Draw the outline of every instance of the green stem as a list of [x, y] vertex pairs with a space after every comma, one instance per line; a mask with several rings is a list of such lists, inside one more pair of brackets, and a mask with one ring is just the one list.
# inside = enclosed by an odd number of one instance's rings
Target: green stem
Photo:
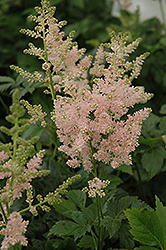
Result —
[[8, 202], [5, 202], [5, 204], [7, 211], [7, 215], [11, 214], [10, 213], [9, 205]]
[[5, 224], [7, 224], [7, 217], [3, 208], [2, 204], [0, 202], [0, 209], [3, 217], [5, 221]]
[[18, 116], [15, 121], [15, 125], [16, 131], [14, 135], [13, 136], [13, 154], [12, 159], [14, 163], [15, 160], [16, 152], [17, 148], [17, 144], [18, 132], [17, 133], [19, 125], [18, 124]]
[[98, 195], [96, 198], [97, 205], [98, 221], [98, 250], [102, 250], [103, 248], [104, 238], [105, 232], [105, 228], [104, 231], [101, 227], [101, 220], [104, 218], [102, 210], [101, 199]]
[[[52, 70], [48, 69], [49, 81], [49, 85], [51, 93], [52, 99], [53, 101], [55, 99], [55, 95], [54, 90], [52, 76], [51, 71]], [[47, 58], [45, 58], [47, 63], [48, 63], [48, 56], [46, 44], [45, 37], [46, 39], [45, 29], [45, 25], [43, 21], [43, 44], [45, 53], [45, 57]]]
[[[34, 207], [38, 207], [48, 202], [46, 201], [48, 200], [45, 200], [33, 206]], [[31, 208], [31, 206], [28, 207], [18, 212], [20, 213], [20, 214], [30, 210]]]
[[97, 250], [97, 245], [96, 241], [98, 241], [97, 237], [91, 228], [91, 233], [95, 247], [95, 250]]

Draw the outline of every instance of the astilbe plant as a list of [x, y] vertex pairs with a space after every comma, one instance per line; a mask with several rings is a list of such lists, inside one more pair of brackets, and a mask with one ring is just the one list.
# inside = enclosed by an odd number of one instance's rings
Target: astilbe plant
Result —
[[[89, 182], [89, 189], [84, 187], [83, 191], [88, 193], [90, 197], [98, 199], [98, 215], [102, 217], [100, 200], [104, 193], [104, 189], [109, 183], [109, 181], [101, 181], [105, 166], [110, 165], [114, 168], [118, 168], [122, 163], [128, 165], [132, 164], [131, 154], [138, 145], [138, 139], [143, 121], [147, 118], [152, 109], [146, 108], [129, 115], [128, 112], [135, 104], [145, 103], [153, 96], [145, 92], [143, 87], [135, 87], [131, 85], [133, 80], [139, 76], [144, 61], [148, 55], [148, 52], [131, 61], [127, 59], [130, 55], [139, 45], [140, 38], [128, 45], [129, 33], [115, 35], [114, 32], [110, 34], [111, 39], [110, 43], [101, 44], [98, 49], [94, 58], [91, 55], [85, 56], [85, 49], [79, 49], [77, 43], [73, 41], [74, 32], [71, 32], [65, 39], [65, 35], [61, 28], [67, 23], [64, 21], [60, 22], [54, 17], [55, 7], [50, 7], [48, 0], [41, 0], [41, 7], [35, 7], [37, 14], [29, 18], [37, 23], [33, 31], [22, 29], [21, 32], [32, 37], [42, 39], [43, 43], [43, 48], [37, 48], [34, 44], [30, 43], [29, 48], [24, 50], [24, 53], [36, 56], [43, 61], [42, 68], [46, 74], [44, 75], [38, 72], [30, 73], [17, 66], [12, 65], [11, 68], [24, 77], [31, 83], [39, 81], [44, 83], [46, 87], [45, 93], [50, 94], [53, 102], [53, 109], [50, 114], [52, 120], [56, 126], [56, 132], [61, 143], [59, 150], [68, 155], [67, 165], [73, 168], [83, 166], [84, 169], [93, 175], [94, 179]], [[46, 113], [43, 112], [41, 105], [31, 105], [26, 101], [22, 101], [31, 116], [31, 122], [40, 121], [42, 126], [49, 126], [46, 121]], [[98, 163], [102, 163], [102, 170], [99, 171]], [[41, 158], [43, 153], [42, 150], [37, 157]], [[101, 242], [98, 241], [99, 249], [101, 249]], [[30, 162], [28, 166], [32, 166]]]
[[[17, 89], [13, 95], [13, 103], [10, 108], [10, 113], [5, 119], [13, 125], [10, 129], [2, 126], [0, 127], [1, 131], [11, 137], [11, 142], [6, 144], [0, 143], [0, 179], [5, 180], [5, 184], [0, 189], [0, 213], [2, 217], [0, 234], [4, 235], [4, 238], [1, 249], [7, 249], [11, 246], [15, 246], [16, 242], [26, 246], [28, 242], [24, 235], [29, 221], [24, 221], [21, 214], [29, 210], [34, 215], [38, 215], [37, 207], [41, 207], [45, 211], [49, 211], [50, 207], [47, 205], [51, 205], [56, 202], [61, 202], [61, 196], [66, 194], [68, 186], [72, 184], [72, 182], [79, 178], [79, 175], [69, 178], [53, 192], [48, 193], [44, 198], [40, 195], [36, 197], [39, 202], [35, 205], [34, 202], [33, 187], [31, 183], [34, 178], [41, 177], [49, 174], [50, 170], [41, 170], [40, 166], [42, 163], [42, 159], [44, 156], [44, 149], [35, 154], [35, 149], [34, 145], [38, 139], [37, 137], [33, 137], [32, 139], [28, 140], [23, 139], [20, 135], [23, 132], [29, 127], [29, 120], [21, 117], [25, 114], [25, 108], [20, 104], [18, 96], [19, 93]], [[28, 206], [24, 210], [11, 212], [11, 208], [15, 200], [22, 197], [23, 192], [26, 192]]]

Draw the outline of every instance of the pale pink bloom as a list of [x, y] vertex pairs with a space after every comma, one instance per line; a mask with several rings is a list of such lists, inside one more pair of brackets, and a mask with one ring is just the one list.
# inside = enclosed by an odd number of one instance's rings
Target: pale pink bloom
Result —
[[11, 245], [13, 246], [17, 243], [19, 243], [24, 246], [27, 246], [28, 242], [25, 236], [24, 235], [26, 231], [27, 226], [29, 222], [30, 221], [24, 221], [21, 216], [20, 213], [16, 212], [14, 212], [10, 214], [6, 227], [1, 230], [0, 233], [5, 236], [3, 242], [2, 240], [2, 245], [1, 249], [3, 250], [7, 250]]
[[[138, 39], [128, 45], [127, 42], [128, 37], [120, 35], [116, 37], [114, 33], [110, 43], [100, 45], [97, 51], [94, 62], [89, 74], [93, 74], [93, 81], [90, 89], [88, 84], [81, 88], [79, 85], [80, 79], [84, 74], [77, 65], [81, 65], [82, 60], [76, 65], [78, 53], [77, 47], [72, 49], [68, 53], [72, 55], [73, 62], [70, 62], [73, 68], [66, 77], [65, 75], [70, 67], [69, 63], [70, 58], [67, 58], [66, 69], [61, 65], [63, 69], [65, 78], [63, 79], [64, 87], [64, 92], [69, 96], [58, 96], [54, 102], [54, 109], [52, 113], [52, 119], [55, 123], [57, 128], [57, 133], [62, 143], [59, 149], [72, 158], [67, 161], [68, 165], [72, 167], [80, 166], [81, 161], [84, 168], [89, 171], [92, 169], [92, 160], [101, 161], [107, 164], [112, 162], [113, 169], [123, 163], [128, 164], [132, 164], [130, 152], [133, 152], [138, 145], [138, 140], [143, 120], [147, 118], [151, 110], [145, 109], [136, 113], [121, 120], [122, 116], [127, 115], [128, 109], [139, 103], [144, 103], [151, 98], [151, 94], [144, 92], [144, 88], [131, 86], [131, 81], [140, 74], [141, 66], [147, 55], [145, 54], [137, 57], [135, 61], [129, 62], [125, 60], [136, 48], [141, 40]], [[108, 63], [105, 67], [104, 59]], [[77, 85], [75, 81], [75, 76], [77, 76]]]
[[101, 197], [101, 199], [104, 195], [105, 197], [105, 193], [103, 189], [109, 185], [110, 181], [108, 180], [105, 181], [104, 179], [103, 181], [96, 177], [95, 178], [89, 181], [88, 182], [89, 187], [90, 188], [86, 187], [81, 190], [84, 192], [88, 192], [89, 197], [95, 198], [97, 195]]
[[0, 163], [9, 158], [8, 154], [3, 151], [1, 151], [0, 154]]

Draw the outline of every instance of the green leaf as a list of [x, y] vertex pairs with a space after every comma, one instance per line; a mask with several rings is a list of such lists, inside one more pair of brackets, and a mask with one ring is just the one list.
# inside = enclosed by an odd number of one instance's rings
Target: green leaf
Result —
[[159, 110], [160, 114], [166, 114], [166, 104], [163, 104], [161, 107], [160, 112]]
[[153, 148], [149, 150], [144, 153], [141, 160], [143, 168], [148, 172], [149, 178], [150, 179], [154, 176], [160, 171], [163, 164], [164, 157], [165, 159], [166, 157], [166, 151], [164, 147], [160, 146], [156, 147], [153, 147]]
[[121, 185], [119, 184], [123, 183], [122, 179], [115, 175], [111, 174], [106, 174], [101, 178], [105, 180], [107, 179], [110, 180], [110, 183], [108, 187], [106, 188], [113, 190], [111, 189], [116, 189], [118, 185]]
[[77, 245], [78, 247], [86, 249], [92, 248], [90, 249], [95, 249], [95, 244], [94, 246], [93, 238], [92, 237], [88, 235], [84, 235], [80, 241]]
[[12, 86], [12, 83], [8, 83], [4, 84], [0, 84], [0, 92], [4, 92], [5, 91], [10, 87]]
[[162, 135], [163, 133], [166, 134], [166, 116], [162, 117], [160, 121], [159, 127], [161, 130]]
[[15, 82], [13, 78], [6, 76], [0, 76], [0, 82], [4, 82], [2, 83], [6, 82], [9, 83], [13, 83], [14, 85]]
[[151, 137], [153, 132], [156, 127], [157, 124], [159, 123], [160, 119], [159, 117], [153, 114], [150, 114], [148, 118], [148, 119], [145, 120], [143, 124], [142, 129], [141, 131], [143, 136], [146, 137]]
[[128, 224], [124, 223], [122, 223], [120, 227], [119, 233], [120, 247], [122, 247], [128, 249], [133, 249], [133, 248], [135, 245], [134, 239], [133, 238], [129, 231], [130, 228]]
[[114, 200], [116, 199], [111, 199], [107, 204], [107, 210], [106, 214], [107, 216], [103, 219], [101, 224], [105, 227], [106, 227], [110, 234], [110, 236], [113, 236], [120, 228], [122, 219], [124, 218], [124, 210], [128, 208], [131, 204], [137, 200], [137, 198], [136, 197], [132, 197], [126, 196], [127, 197], [123, 197], [118, 201]]
[[72, 211], [70, 212], [71, 214], [71, 218], [77, 223], [81, 225], [83, 225], [87, 223], [86, 219], [81, 211]]
[[72, 216], [71, 212], [73, 211], [77, 211], [77, 210], [76, 206], [71, 202], [72, 201], [66, 200], [62, 198], [62, 200], [61, 198], [62, 202], [58, 204], [56, 203], [55, 202], [53, 206], [56, 211], [65, 216], [69, 218], [72, 218]]
[[107, 216], [101, 221], [101, 225], [105, 227], [106, 227], [106, 228], [108, 231], [110, 235], [111, 238], [120, 228], [121, 222], [121, 220], [120, 219], [116, 219], [113, 217]]
[[48, 236], [52, 235], [65, 236], [73, 235], [75, 230], [77, 229], [79, 225], [76, 223], [72, 221], [64, 220], [60, 220], [62, 221], [58, 221], [50, 230], [48, 234]]
[[90, 232], [90, 228], [91, 229], [89, 224], [85, 225], [78, 225], [78, 226], [74, 232], [74, 239], [76, 240], [81, 237], [85, 235], [86, 232]]
[[163, 206], [162, 202], [161, 202], [157, 196], [155, 196], [156, 200], [156, 213], [160, 220], [162, 225], [162, 227], [165, 233], [164, 232], [165, 238], [165, 242], [164, 246], [166, 249], [166, 206]]
[[127, 173], [131, 175], [133, 175], [132, 168], [132, 167], [133, 166], [124, 164], [120, 166], [119, 165], [118, 170], [119, 170], [123, 172]]
[[97, 218], [96, 205], [97, 204], [93, 203], [89, 206], [84, 208], [82, 208], [82, 212], [84, 215], [89, 224], [93, 224], [96, 220]]
[[161, 136], [157, 138], [150, 138], [152, 137], [144, 138], [142, 135], [139, 139], [139, 143], [142, 144], [149, 145], [150, 146], [157, 143], [157, 142], [161, 140]]
[[154, 246], [159, 245], [160, 247], [164, 245], [165, 242], [164, 233], [161, 222], [157, 215], [155, 211], [146, 210], [140, 209], [142, 210], [135, 209], [131, 208], [133, 209], [127, 209], [125, 212], [126, 217], [128, 218], [131, 229], [130, 231], [132, 235], [133, 235], [135, 240], [139, 241], [139, 242], [150, 246]]
[[79, 223], [76, 223], [72, 221], [65, 220], [59, 221], [50, 229], [48, 236], [52, 235], [64, 236], [68, 236], [73, 235], [75, 240], [76, 240], [84, 235], [85, 235], [86, 232], [90, 232], [91, 227], [90, 226], [89, 224], [86, 224], [86, 220], [85, 219], [81, 213], [80, 211], [74, 211], [71, 213], [74, 220], [78, 222]]
[[77, 206], [81, 208], [84, 207], [85, 207], [86, 201], [86, 194], [84, 193], [80, 190], [70, 190], [72, 191], [68, 191], [70, 192], [66, 195], [68, 199], [72, 202]]

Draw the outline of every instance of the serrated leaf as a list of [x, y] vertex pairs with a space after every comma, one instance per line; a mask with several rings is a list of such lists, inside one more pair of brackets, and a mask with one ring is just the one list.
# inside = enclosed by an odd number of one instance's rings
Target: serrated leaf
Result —
[[77, 229], [79, 225], [76, 223], [72, 221], [64, 220], [60, 220], [62, 221], [58, 221], [50, 230], [48, 234], [48, 236], [52, 235], [65, 236], [69, 236], [74, 234], [74, 230], [76, 230]]
[[163, 164], [164, 157], [165, 159], [166, 157], [166, 151], [164, 147], [160, 146], [156, 147], [155, 147], [149, 150], [144, 153], [141, 160], [143, 168], [148, 172], [149, 178], [150, 179], [154, 176], [160, 171]]
[[108, 202], [107, 207], [107, 212], [106, 214], [116, 219], [122, 218], [121, 217], [121, 216], [125, 209], [127, 209], [133, 202], [137, 201], [137, 198], [136, 197], [128, 196], [124, 196], [126, 197], [122, 197], [119, 201], [117, 201], [114, 199], [112, 199]]
[[66, 195], [68, 199], [72, 202], [77, 206], [81, 208], [84, 207], [85, 207], [86, 201], [86, 194], [84, 193], [80, 190], [70, 190], [72, 191], [68, 191], [70, 192]]
[[94, 203], [92, 204], [88, 207], [82, 208], [82, 212], [89, 223], [89, 224], [93, 224], [96, 220], [97, 219], [96, 210], [96, 206]]
[[163, 206], [162, 202], [161, 202], [157, 196], [155, 196], [156, 200], [156, 213], [160, 220], [162, 225], [162, 227], [165, 233], [164, 232], [165, 238], [165, 243], [164, 245], [166, 249], [166, 206]]
[[83, 225], [87, 223], [86, 219], [81, 211], [72, 211], [67, 213], [71, 213], [71, 218], [77, 223], [81, 225]]
[[150, 246], [154, 246], [159, 245], [160, 247], [164, 245], [165, 240], [164, 235], [164, 231], [162, 227], [162, 225], [155, 211], [132, 209], [127, 209], [125, 212], [126, 217], [128, 218], [131, 229], [130, 231], [132, 235], [133, 235], [135, 240], [139, 241], [139, 242]]
[[133, 238], [129, 231], [130, 228], [128, 224], [124, 223], [122, 223], [120, 227], [119, 234], [120, 243], [120, 247], [123, 247], [129, 249], [133, 249], [133, 248], [135, 245], [134, 239]]
[[12, 83], [8, 83], [4, 84], [0, 84], [0, 92], [4, 92], [5, 91], [10, 87], [12, 86]]
[[91, 229], [89, 224], [85, 225], [79, 225], [74, 231], [74, 239], [76, 240], [81, 237], [85, 235], [86, 232], [90, 232], [90, 228]]
[[0, 82], [4, 82], [2, 83], [6, 82], [9, 83], [13, 83], [14, 85], [15, 81], [13, 78], [12, 78], [8, 76], [0, 76]]
[[106, 227], [110, 234], [110, 236], [113, 236], [120, 228], [122, 219], [124, 218], [124, 210], [128, 208], [133, 202], [137, 200], [137, 198], [135, 197], [125, 196], [127, 197], [123, 197], [118, 201], [114, 200], [116, 199], [111, 199], [107, 204], [107, 210], [106, 214], [107, 216], [103, 219], [101, 224], [105, 227]]
[[128, 173], [128, 174], [133, 175], [132, 167], [133, 166], [124, 164], [120, 166], [119, 165], [118, 170], [119, 170], [123, 172]]
[[84, 235], [81, 239], [77, 245], [77, 246], [82, 248], [87, 249], [91, 248], [92, 250], [95, 249], [95, 244], [94, 246], [93, 238], [92, 237], [88, 235]]
[[58, 204], [56, 203], [55, 202], [53, 206], [56, 211], [65, 216], [69, 218], [72, 218], [72, 216], [71, 212], [73, 211], [77, 211], [77, 210], [76, 206], [71, 202], [72, 201], [66, 200], [62, 198], [62, 202]]
[[101, 221], [101, 225], [105, 227], [106, 227], [106, 228], [108, 231], [110, 235], [111, 238], [120, 228], [121, 222], [121, 221], [120, 219], [116, 219], [112, 217], [108, 216], [107, 216]]

